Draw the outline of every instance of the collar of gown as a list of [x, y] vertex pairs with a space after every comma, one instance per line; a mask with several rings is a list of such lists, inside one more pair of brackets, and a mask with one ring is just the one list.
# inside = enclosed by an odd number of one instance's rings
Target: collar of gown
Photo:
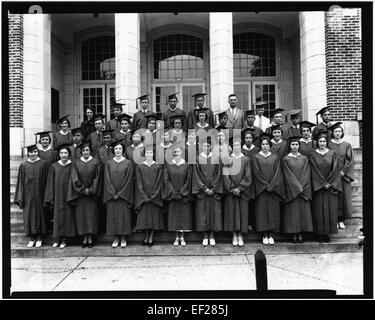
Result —
[[232, 152], [231, 156], [237, 159], [239, 159], [243, 157], [244, 155], [242, 152], [238, 155], [240, 156], [238, 156], [233, 153]]
[[34, 163], [40, 160], [40, 159], [38, 156], [35, 161], [32, 161], [32, 160], [28, 158], [27, 161], [31, 163]]
[[331, 142], [337, 144], [341, 144], [343, 141], [343, 139], [341, 139], [338, 141], [334, 140], [336, 139], [331, 139]]
[[202, 152], [200, 155], [205, 158], [208, 158], [212, 156], [213, 154], [211, 151], [207, 156], [206, 154]]
[[205, 128], [209, 126], [208, 122], [207, 124], [206, 122], [204, 126], [202, 126], [198, 121], [197, 126], [201, 128]]
[[50, 144], [46, 149], [44, 149], [40, 146], [38, 146], [38, 150], [45, 152], [51, 150], [52, 148]]
[[244, 143], [243, 148], [245, 150], [250, 151], [256, 147], [252, 144], [250, 148], [248, 148]]
[[132, 131], [129, 129], [127, 131], [123, 131], [123, 129], [120, 129], [120, 132], [123, 134], [128, 134], [128, 133]]
[[87, 163], [93, 159], [94, 158], [90, 155], [86, 161], [83, 156], [79, 159], [81, 160], [86, 163]]
[[135, 149], [142, 148], [143, 146], [143, 144], [141, 143], [137, 146], [136, 147], [133, 143], [131, 146], [132, 147]]
[[61, 159], [57, 161], [59, 162], [58, 163], [63, 166], [65, 166], [71, 163], [71, 161], [69, 158], [65, 164], [64, 164]]
[[288, 155], [288, 156], [296, 158], [301, 154], [298, 152], [297, 155], [295, 155], [290, 152]]
[[151, 132], [149, 129], [146, 129], [146, 131], [144, 131], [152, 134], [157, 132], [156, 128], [154, 131]]
[[266, 155], [261, 151], [258, 153], [264, 157], [268, 157], [273, 153], [270, 152]]
[[317, 148], [315, 151], [320, 154], [323, 155], [324, 155], [329, 152], [329, 148], [328, 150], [327, 147], [325, 152], [322, 152]]
[[59, 132], [59, 133], [63, 135], [67, 135], [70, 131], [69, 129], [65, 134], [61, 129]]
[[303, 142], [307, 144], [308, 143], [312, 141], [312, 139], [311, 138], [307, 140], [306, 140], [303, 138], [299, 139], [300, 142]]
[[282, 138], [281, 140], [280, 138], [279, 142], [277, 142], [273, 139], [271, 139], [271, 142], [275, 144], [279, 144], [283, 142]]
[[181, 158], [180, 162], [178, 164], [174, 158], [172, 161], [172, 163], [178, 166], [179, 166], [185, 163], [185, 160]]
[[149, 163], [146, 161], [145, 161], [142, 163], [150, 167], [157, 162], [154, 161], [153, 159], [153, 161]]
[[162, 142], [161, 141], [160, 146], [163, 148], [169, 148], [172, 144], [173, 143], [169, 143], [168, 145], [166, 145]]
[[191, 146], [189, 145], [194, 145], [194, 146], [198, 143], [194, 142], [196, 143], [190, 143], [189, 141], [185, 143], [187, 144], [185, 145]]
[[122, 156], [118, 161], [115, 156], [113, 159], [114, 161], [118, 163], [119, 163], [125, 160], [126, 158]]
[[180, 131], [176, 131], [176, 129], [174, 129], [173, 128], [172, 133], [179, 134], [180, 134], [184, 131], [181, 129], [178, 130]]

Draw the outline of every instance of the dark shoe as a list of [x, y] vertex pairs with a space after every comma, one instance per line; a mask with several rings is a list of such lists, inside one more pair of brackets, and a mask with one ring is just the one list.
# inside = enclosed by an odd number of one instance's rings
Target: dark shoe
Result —
[[155, 242], [149, 242], [147, 245], [150, 247], [152, 247], [154, 243]]
[[324, 241], [324, 236], [323, 235], [319, 235], [318, 237], [318, 241], [319, 243], [323, 243]]
[[293, 243], [297, 243], [297, 235], [294, 235], [292, 241]]
[[303, 243], [303, 239], [301, 234], [299, 234], [298, 237], [298, 241], [301, 245]]
[[141, 245], [143, 246], [147, 246], [148, 244], [148, 242], [143, 241]]
[[328, 235], [325, 235], [324, 238], [324, 242], [329, 243], [330, 241], [330, 239]]
[[92, 243], [88, 243], [87, 246], [88, 248], [92, 248], [94, 246], [94, 242], [90, 242]]
[[83, 248], [87, 247], [88, 244], [86, 243], [82, 243], [81, 246], [81, 248]]

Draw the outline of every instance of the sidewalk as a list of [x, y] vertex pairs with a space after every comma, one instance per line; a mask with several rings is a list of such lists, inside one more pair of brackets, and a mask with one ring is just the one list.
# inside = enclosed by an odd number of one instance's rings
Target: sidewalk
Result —
[[[152, 290], [256, 290], [254, 255], [223, 255], [221, 256], [168, 256], [126, 257], [75, 257], [53, 258], [11, 258], [12, 267], [11, 273], [12, 291], [68, 291], [139, 290], [143, 291]], [[269, 289], [281, 290], [302, 289], [325, 289], [336, 290], [338, 294], [363, 294], [363, 262], [362, 251], [353, 253], [293, 254], [267, 255], [267, 261], [268, 283]]]

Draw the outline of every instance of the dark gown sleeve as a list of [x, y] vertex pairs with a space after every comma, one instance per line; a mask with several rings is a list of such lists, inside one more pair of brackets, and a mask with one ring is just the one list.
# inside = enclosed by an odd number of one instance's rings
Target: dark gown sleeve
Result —
[[17, 182], [16, 188], [14, 202], [16, 204], [22, 209], [25, 204], [25, 167], [23, 163], [19, 166]]
[[135, 208], [138, 213], [140, 209], [143, 204], [149, 199], [143, 187], [144, 183], [140, 166], [142, 165], [137, 165], [135, 171], [136, 171], [135, 192], [136, 190], [135, 197]]
[[89, 194], [95, 195], [94, 196], [98, 199], [100, 199], [102, 194], [103, 189], [102, 180], [102, 166], [100, 161], [98, 159], [97, 162], [95, 165], [95, 176], [93, 181], [90, 187], [89, 188]]
[[328, 184], [328, 182], [321, 173], [317, 167], [315, 160], [316, 157], [312, 154], [309, 158], [310, 165], [311, 171], [312, 187], [314, 192], [318, 191], [323, 188]]
[[354, 181], [354, 159], [352, 147], [348, 142], [345, 152], [345, 161], [343, 171], [345, 175], [344, 176], [344, 180], [349, 183], [350, 182]]
[[286, 203], [290, 202], [299, 196], [303, 197], [306, 200], [312, 200], [311, 187], [311, 176], [309, 164], [307, 158], [304, 162], [301, 175], [302, 181], [299, 180], [294, 174], [289, 162], [285, 156], [282, 160], [282, 165], [284, 177], [285, 195], [285, 201]]
[[103, 191], [103, 203], [107, 203], [107, 202], [115, 197], [116, 193], [113, 185], [110, 178], [110, 162], [107, 162], [104, 167], [104, 179], [103, 184], [104, 182]]
[[163, 203], [162, 199], [161, 198], [162, 183], [163, 179], [163, 169], [161, 165], [160, 165], [158, 169], [156, 180], [149, 183], [153, 183], [153, 188], [150, 200], [160, 207], [162, 207]]
[[[334, 189], [341, 192], [343, 191], [342, 186], [342, 181], [340, 173], [338, 158], [337, 159], [338, 155], [334, 152], [333, 153], [333, 157], [332, 162], [333, 162], [331, 167], [330, 174], [327, 180], [332, 187]], [[331, 191], [333, 192], [332, 188]]]
[[188, 171], [187, 176], [185, 183], [180, 190], [180, 192], [183, 198], [183, 202], [186, 203], [190, 201], [191, 199], [191, 189], [192, 171], [192, 166], [190, 165], [188, 165], [187, 170]]
[[253, 176], [254, 194], [254, 198], [260, 195], [270, 184], [265, 178], [261, 172], [259, 164], [259, 160], [257, 157], [253, 157], [252, 161], [253, 165], [253, 172], [252, 170]]
[[198, 194], [200, 193], [207, 188], [207, 186], [204, 181], [202, 172], [201, 171], [199, 163], [198, 163], [193, 166], [192, 181], [192, 194]]
[[167, 164], [166, 164], [163, 170], [163, 183], [162, 194], [162, 198], [169, 201], [178, 199], [177, 194], [177, 192], [171, 182], [171, 178], [170, 169], [169, 171], [170, 166]]
[[240, 197], [245, 200], [249, 200], [251, 197], [251, 191], [250, 187], [252, 182], [252, 173], [251, 162], [249, 158], [245, 158], [245, 159], [242, 163], [244, 164], [245, 168], [239, 187], [238, 187], [241, 193], [240, 192]]
[[67, 202], [71, 203], [73, 205], [77, 205], [77, 202], [79, 198], [83, 193], [85, 188], [81, 181], [80, 182], [79, 177], [77, 169], [75, 164], [73, 162], [72, 166], [71, 171], [68, 188], [67, 198]]
[[55, 165], [51, 166], [49, 171], [48, 176], [45, 192], [44, 197], [44, 206], [46, 207], [50, 206], [54, 206], [54, 199], [55, 175]]

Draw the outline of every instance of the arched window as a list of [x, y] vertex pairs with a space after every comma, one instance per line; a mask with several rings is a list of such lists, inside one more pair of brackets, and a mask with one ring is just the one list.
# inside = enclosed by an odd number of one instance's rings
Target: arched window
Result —
[[154, 79], [171, 79], [176, 80], [176, 78], [185, 79], [191, 79], [204, 78], [203, 49], [203, 40], [194, 36], [183, 34], [172, 34], [154, 40], [153, 45], [153, 55], [154, 75]]
[[259, 33], [247, 32], [234, 35], [233, 44], [234, 77], [272, 77], [276, 76], [276, 56], [275, 39], [267, 35]]
[[81, 55], [82, 77], [82, 81], [91, 80], [110, 80], [115, 79], [115, 36], [100, 36], [98, 37], [92, 38], [82, 42], [81, 47]]

